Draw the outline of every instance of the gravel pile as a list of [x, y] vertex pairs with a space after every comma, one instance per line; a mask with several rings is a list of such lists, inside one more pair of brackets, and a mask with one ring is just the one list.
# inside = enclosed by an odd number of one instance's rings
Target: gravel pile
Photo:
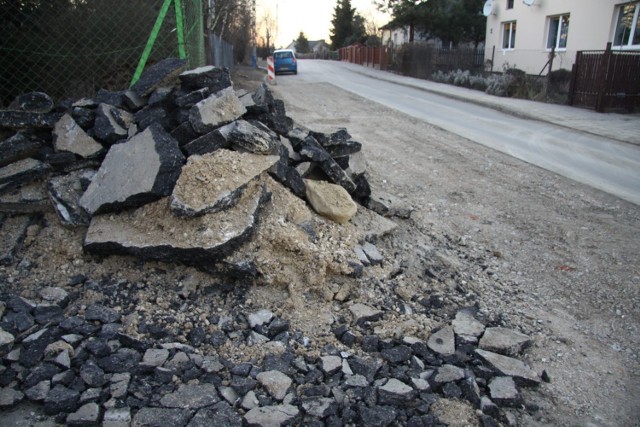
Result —
[[[334, 324], [332, 332], [341, 345], [325, 344], [319, 353], [308, 351], [310, 338], [291, 328], [289, 321], [266, 309], [246, 313], [240, 309], [208, 315], [205, 322], [195, 323], [188, 332], [180, 330], [183, 323], [154, 322], [153, 318], [125, 316], [112, 307], [138, 303], [130, 297], [146, 291], [143, 284], [97, 283], [87, 280], [77, 284], [78, 290], [85, 293], [93, 288], [111, 293], [111, 297], [77, 311], [73, 295], [60, 288], [43, 288], [38, 303], [14, 295], [2, 303], [2, 385], [0, 405], [6, 409], [25, 399], [43, 404], [45, 413], [68, 425], [165, 425], [223, 425], [391, 425], [445, 425], [447, 421], [438, 417], [438, 402], [449, 400], [465, 401], [472, 418], [478, 417], [484, 426], [517, 424], [512, 408], [527, 407], [519, 389], [539, 385], [541, 378], [517, 358], [532, 341], [525, 335], [513, 330], [482, 324], [472, 308], [458, 311], [453, 322], [432, 333], [426, 341], [409, 335], [396, 339], [382, 338], [373, 332], [373, 325], [379, 324], [385, 313], [362, 303], [349, 304], [350, 320]], [[264, 357], [244, 360], [224, 358], [217, 350], [227, 346], [262, 349]], [[229, 291], [240, 298], [241, 289]], [[135, 334], [128, 333], [136, 323]]]

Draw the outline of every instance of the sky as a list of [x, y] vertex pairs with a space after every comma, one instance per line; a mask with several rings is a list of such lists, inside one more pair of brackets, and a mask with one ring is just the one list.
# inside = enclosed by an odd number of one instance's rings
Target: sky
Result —
[[[309, 41], [324, 39], [330, 44], [330, 34], [331, 22], [336, 4], [336, 0], [256, 0], [256, 17], [259, 27], [264, 15], [269, 14], [278, 24], [276, 30], [276, 48], [285, 47], [298, 37], [301, 30]], [[351, 0], [352, 7], [367, 20], [375, 22], [378, 28], [387, 23], [390, 19], [388, 15], [383, 14], [376, 10], [372, 0]], [[259, 38], [266, 35], [258, 33]]]

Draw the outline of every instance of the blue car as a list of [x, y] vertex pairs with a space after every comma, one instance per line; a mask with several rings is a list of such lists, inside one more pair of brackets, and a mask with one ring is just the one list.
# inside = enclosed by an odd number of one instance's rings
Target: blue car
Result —
[[295, 54], [292, 50], [285, 49], [287, 50], [276, 50], [273, 55], [274, 59], [274, 70], [275, 74], [287, 72], [297, 74], [297, 62]]

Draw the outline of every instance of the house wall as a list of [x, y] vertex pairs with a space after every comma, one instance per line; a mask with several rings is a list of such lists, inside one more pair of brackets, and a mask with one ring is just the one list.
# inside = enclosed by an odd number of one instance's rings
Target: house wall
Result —
[[[409, 27], [402, 27], [404, 28], [386, 29], [382, 30], [382, 34], [381, 39], [382, 45], [389, 47], [399, 47], [408, 42], [410, 37]], [[427, 37], [419, 31], [414, 31], [414, 40], [415, 42], [427, 40]], [[438, 41], [432, 40], [432, 44], [437, 44]]]
[[[547, 62], [550, 52], [547, 48], [547, 40], [549, 28], [549, 17], [570, 13], [569, 29], [566, 49], [557, 50], [553, 66], [554, 70], [562, 68], [570, 70], [575, 60], [576, 52], [580, 50], [604, 50], [608, 41], [612, 40], [617, 20], [618, 5], [628, 2], [624, 0], [536, 0], [532, 6], [527, 6], [520, 0], [514, 0], [513, 9], [507, 9], [507, 0], [493, 0], [493, 13], [487, 17], [487, 25], [485, 47], [485, 58], [489, 60], [493, 59], [493, 71], [500, 71], [509, 66], [519, 68], [530, 74], [539, 74]], [[502, 40], [503, 22], [516, 21], [515, 49], [502, 49]]]

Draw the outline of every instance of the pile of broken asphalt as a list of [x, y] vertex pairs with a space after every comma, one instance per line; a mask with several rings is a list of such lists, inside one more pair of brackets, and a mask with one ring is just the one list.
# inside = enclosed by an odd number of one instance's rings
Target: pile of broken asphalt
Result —
[[[520, 388], [538, 385], [542, 378], [517, 358], [531, 342], [528, 336], [479, 318], [474, 307], [457, 311], [453, 321], [440, 324], [426, 336], [381, 337], [375, 332], [390, 314], [384, 303], [360, 304], [338, 290], [332, 298], [344, 307], [331, 326], [331, 337], [318, 346], [308, 332], [295, 328], [285, 311], [247, 308], [242, 305], [246, 287], [286, 285], [291, 294], [301, 291], [292, 280], [320, 288], [329, 280], [366, 280], [366, 269], [384, 262], [374, 242], [393, 230], [393, 223], [380, 215], [410, 215], [389, 205], [369, 189], [361, 146], [343, 128], [329, 135], [302, 129], [286, 116], [284, 105], [263, 85], [253, 93], [235, 93], [227, 70], [213, 67], [185, 71], [185, 62], [168, 58], [150, 69], [129, 92], [100, 92], [96, 98], [55, 104], [43, 93], [26, 94], [0, 113], [0, 174], [3, 238], [0, 316], [0, 405], [5, 411], [25, 400], [41, 404], [46, 414], [67, 425], [445, 425], [451, 421], [442, 406], [463, 402], [471, 420], [483, 425], [516, 425], [518, 411], [536, 411], [535, 406], [524, 401]], [[217, 278], [214, 285], [195, 284], [192, 290], [144, 303], [142, 294], [166, 295], [149, 283], [116, 279], [116, 270], [99, 278], [86, 274], [67, 276], [60, 287], [43, 283], [26, 291], [20, 283], [36, 262], [25, 254], [36, 222], [39, 229], [65, 226], [81, 232], [83, 255], [94, 262], [122, 257], [159, 276], [181, 264]], [[416, 304], [433, 313], [441, 306], [438, 295]]]

